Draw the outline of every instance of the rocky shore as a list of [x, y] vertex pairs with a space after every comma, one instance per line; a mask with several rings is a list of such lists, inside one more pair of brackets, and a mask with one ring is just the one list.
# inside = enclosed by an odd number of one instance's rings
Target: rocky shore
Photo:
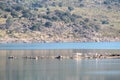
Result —
[[[24, 56], [21, 58], [26, 59], [32, 59], [36, 60], [41, 59], [73, 59], [77, 60], [84, 59], [120, 59], [120, 54], [111, 54], [107, 55], [99, 54], [89, 55], [85, 55], [81, 53], [77, 53], [71, 56], [61, 56], [63, 55], [55, 56]], [[9, 56], [8, 59], [16, 59], [20, 57], [13, 56]]]
[[35, 38], [0, 38], [0, 43], [43, 43], [56, 42], [119, 42], [120, 40], [120, 38], [117, 37], [115, 38], [110, 37], [112, 38], [107, 37], [109, 38], [106, 37], [102, 38], [92, 37], [91, 39], [85, 38], [66, 38], [56, 37], [50, 38], [46, 38], [42, 37], [44, 38], [37, 37]]

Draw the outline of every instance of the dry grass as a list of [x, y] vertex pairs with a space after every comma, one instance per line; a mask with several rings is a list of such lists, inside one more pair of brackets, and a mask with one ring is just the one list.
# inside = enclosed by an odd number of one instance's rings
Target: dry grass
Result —
[[5, 24], [6, 23], [6, 19], [4, 18], [0, 18], [0, 24]]

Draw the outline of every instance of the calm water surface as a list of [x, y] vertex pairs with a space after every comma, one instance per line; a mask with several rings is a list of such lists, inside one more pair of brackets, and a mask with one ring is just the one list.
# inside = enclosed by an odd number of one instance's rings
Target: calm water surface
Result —
[[[34, 50], [35, 51], [31, 50], [0, 50], [0, 80], [120, 80], [120, 59], [98, 59], [80, 60], [76, 60], [66, 59], [62, 60], [52, 59], [43, 59], [35, 60], [23, 59], [22, 57], [27, 55], [31, 56], [42, 55], [55, 55], [59, 53], [61, 51], [61, 53], [65, 55], [68, 55], [68, 53], [71, 53], [75, 50], [71, 51], [70, 50], [62, 51], [60, 49], [60, 51], [51, 50], [47, 51], [43, 50], [44, 51]], [[9, 57], [11, 55], [15, 56], [18, 58], [16, 59], [8, 59], [8, 55]], [[83, 52], [86, 52], [86, 50], [84, 51], [83, 49]]]
[[14, 49], [12, 50], [19, 49], [23, 49], [21, 50], [25, 49], [23, 50], [28, 49], [120, 49], [120, 42], [87, 42], [83, 43], [85, 42], [78, 43], [80, 42], [76, 43], [78, 42], [74, 43], [69, 43], [65, 42], [67, 43], [30, 43], [32, 44], [28, 43], [12, 43], [0, 44], [0, 48], [1, 50], [6, 49], [4, 50], [9, 49]]

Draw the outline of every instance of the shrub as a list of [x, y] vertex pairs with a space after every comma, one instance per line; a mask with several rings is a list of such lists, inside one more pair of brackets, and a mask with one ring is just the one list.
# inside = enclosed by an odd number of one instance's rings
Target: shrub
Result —
[[5, 11], [7, 12], [11, 12], [11, 8], [6, 8]]
[[84, 4], [80, 4], [80, 7], [84, 7]]
[[107, 1], [104, 1], [103, 4], [107, 4], [105, 5], [111, 4]]
[[75, 14], [72, 14], [73, 17], [77, 18], [81, 18], [83, 17]]
[[50, 17], [47, 15], [43, 15], [42, 18], [50, 20]]
[[106, 7], [109, 9], [112, 9], [112, 7], [110, 6]]
[[46, 22], [45, 25], [45, 27], [49, 27], [48, 28], [52, 26], [52, 23], [50, 22]]
[[24, 9], [22, 5], [14, 5], [13, 8], [14, 9], [17, 11], [23, 10]]
[[11, 16], [15, 18], [18, 17], [18, 13], [15, 11], [11, 11]]
[[23, 17], [28, 18], [30, 18], [31, 14], [27, 13], [25, 13], [24, 12]]
[[6, 29], [7, 29], [12, 25], [13, 21], [13, 19], [12, 18], [8, 18], [6, 21]]
[[79, 23], [80, 25], [84, 25], [86, 23], [84, 21], [80, 21]]
[[89, 22], [89, 18], [85, 18], [84, 20], [85, 22]]
[[102, 24], [109, 24], [109, 22], [105, 20], [104, 21], [103, 19]]
[[70, 11], [74, 10], [74, 8], [69, 6], [68, 9]]
[[56, 6], [56, 3], [54, 2], [53, 1], [52, 6]]
[[61, 1], [58, 5], [60, 7], [64, 6], [63, 5]]
[[59, 17], [55, 16], [54, 16], [50, 19], [53, 21], [58, 21], [59, 19]]
[[82, 2], [84, 0], [79, 0], [79, 2]]
[[61, 19], [62, 20], [66, 23], [70, 22], [72, 20], [67, 16], [62, 16]]
[[6, 6], [6, 4], [2, 2], [0, 2], [0, 8], [1, 10], [5, 10]]
[[24, 10], [22, 11], [23, 17], [28, 18], [32, 17], [31, 16], [31, 12], [28, 10]]
[[73, 14], [71, 16], [70, 12], [65, 12], [57, 10], [56, 9], [55, 13], [58, 17], [66, 23], [70, 22], [74, 22], [77, 18], [80, 18], [80, 16]]
[[29, 29], [36, 31], [40, 30], [39, 29], [39, 24], [35, 24]]

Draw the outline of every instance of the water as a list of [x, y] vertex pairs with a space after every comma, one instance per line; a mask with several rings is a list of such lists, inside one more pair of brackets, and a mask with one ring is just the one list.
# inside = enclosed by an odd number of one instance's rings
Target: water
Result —
[[27, 49], [120, 49], [120, 42], [87, 42], [85, 43], [30, 43], [32, 44], [28, 43], [12, 43], [0, 44], [0, 48], [1, 50], [6, 49], [14, 49], [12, 50], [18, 49], [22, 49], [20, 50]]
[[[101, 53], [108, 52], [113, 52], [117, 53], [120, 52], [120, 50], [82, 50], [73, 50], [69, 49], [71, 50], [0, 50], [0, 80], [120, 80], [120, 59], [89, 59], [78, 60], [66, 59], [62, 60], [52, 59], [42, 59], [36, 60], [24, 59], [21, 57], [26, 56], [31, 56], [42, 55], [46, 56], [57, 55], [61, 54], [62, 55], [70, 55], [75, 52], [84, 52], [82, 53], [91, 52], [97, 52]], [[10, 55], [18, 57], [16, 58], [18, 59], [8, 59], [8, 56], [12, 56]]]

